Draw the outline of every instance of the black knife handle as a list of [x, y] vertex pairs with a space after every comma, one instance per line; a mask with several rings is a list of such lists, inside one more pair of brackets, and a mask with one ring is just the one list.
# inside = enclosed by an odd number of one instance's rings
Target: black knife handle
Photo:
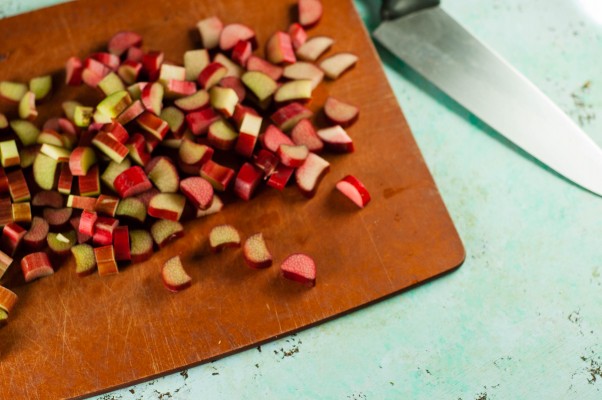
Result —
[[439, 5], [440, 0], [383, 0], [381, 10], [381, 18], [384, 20], [389, 20], [398, 18], [419, 10]]

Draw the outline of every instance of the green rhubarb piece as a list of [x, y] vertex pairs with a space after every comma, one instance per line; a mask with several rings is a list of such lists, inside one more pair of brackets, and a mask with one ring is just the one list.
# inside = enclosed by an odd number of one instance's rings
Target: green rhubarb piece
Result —
[[129, 217], [138, 221], [142, 223], [144, 222], [147, 214], [146, 206], [142, 201], [135, 197], [127, 197], [129, 198], [122, 199], [119, 203], [116, 211], [116, 215], [119, 216]]
[[28, 89], [27, 85], [22, 83], [5, 81], [0, 81], [0, 96], [8, 100], [15, 102], [19, 102], [26, 93], [27, 93]]
[[200, 49], [198, 50], [190, 50], [184, 53], [184, 65], [186, 72], [186, 80], [191, 81], [196, 81], [199, 75], [202, 71], [210, 62], [210, 57], [207, 49]]
[[114, 93], [125, 90], [125, 87], [120, 77], [116, 73], [112, 72], [104, 77], [98, 84], [98, 86], [106, 96], [108, 96]]
[[261, 102], [262, 102], [270, 98], [270, 97], [278, 88], [277, 83], [271, 78], [267, 75], [261, 72], [257, 71], [250, 71], [243, 74], [241, 80], [245, 85], [257, 98]]
[[22, 120], [13, 120], [9, 122], [12, 129], [18, 137], [21, 142], [24, 146], [29, 146], [37, 143], [37, 139], [40, 132], [38, 128], [35, 125], [28, 121]]
[[91, 272], [96, 268], [96, 260], [93, 247], [87, 244], [79, 244], [74, 246], [70, 250], [74, 257], [76, 266], [76, 271], [77, 275], [81, 276], [86, 275]]
[[130, 240], [130, 251], [133, 261], [138, 257], [143, 256], [152, 251], [153, 245], [153, 240], [149, 232], [142, 230], [134, 230], [129, 232]]
[[46, 155], [41, 153], [38, 153], [34, 161], [33, 166], [33, 173], [35, 181], [41, 189], [48, 190], [52, 190], [54, 186], [55, 180], [55, 174], [58, 163], [57, 161]]
[[40, 150], [41, 153], [46, 155], [59, 162], [68, 162], [71, 154], [71, 151], [62, 147], [60, 147], [44, 143], [41, 147]]
[[91, 122], [94, 111], [93, 107], [76, 106], [74, 112], [74, 123], [79, 127], [85, 128], [89, 126]]
[[105, 169], [101, 176], [101, 181], [115, 192], [115, 188], [113, 184], [114, 181], [117, 176], [127, 169], [131, 167], [131, 162], [127, 157], [120, 164], [112, 160]]
[[112, 118], [115, 118], [122, 112], [132, 103], [132, 99], [129, 93], [125, 90], [121, 90], [112, 94], [108, 96], [100, 102], [97, 106], [97, 110], [101, 113]]
[[52, 232], [48, 233], [47, 239], [47, 243], [50, 249], [54, 252], [58, 254], [63, 254], [67, 252], [75, 245], [77, 238], [76, 232], [73, 230], [63, 233], [56, 233]]
[[142, 90], [139, 83], [136, 83], [129, 86], [128, 86], [127, 90], [130, 96], [133, 100], [139, 100], [141, 97]]
[[20, 164], [20, 159], [19, 152], [17, 148], [15, 140], [6, 141], [0, 142], [0, 161], [3, 167], [8, 167]]
[[181, 223], [175, 221], [167, 220], [157, 220], [151, 227], [151, 234], [155, 243], [160, 247], [163, 247], [167, 242], [171, 240], [179, 237], [183, 235], [184, 229]]
[[36, 143], [39, 144], [48, 144], [59, 147], [63, 147], [64, 143], [61, 137], [61, 135], [53, 131], [47, 131], [43, 130], [37, 137]]
[[24, 119], [31, 120], [36, 118], [38, 114], [35, 103], [35, 94], [29, 90], [21, 99], [18, 106], [19, 118]]
[[71, 120], [69, 121], [74, 121], [75, 109], [79, 106], [83, 106], [82, 104], [76, 101], [72, 100], [69, 100], [62, 103], [62, 108], [65, 115], [67, 119]]
[[4, 114], [0, 113], [0, 130], [2, 129], [6, 129], [8, 126], [9, 125], [7, 117]]
[[34, 93], [36, 100], [40, 100], [45, 98], [50, 92], [52, 88], [52, 78], [49, 74], [44, 76], [36, 77], [31, 79], [29, 83], [29, 90]]
[[177, 128], [181, 127], [184, 122], [185, 117], [184, 113], [177, 108], [172, 106], [162, 109], [160, 114], [160, 118], [165, 121], [166, 121], [169, 127], [172, 132], [176, 131]]

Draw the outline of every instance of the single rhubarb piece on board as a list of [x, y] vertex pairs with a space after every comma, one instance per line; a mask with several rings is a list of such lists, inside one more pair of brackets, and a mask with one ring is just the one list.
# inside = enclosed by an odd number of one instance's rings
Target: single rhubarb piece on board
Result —
[[319, 68], [312, 63], [300, 61], [290, 65], [287, 65], [284, 69], [283, 76], [288, 79], [295, 80], [309, 80], [311, 83], [311, 89], [314, 90], [322, 81], [324, 76], [324, 72]]
[[357, 205], [359, 208], [363, 208], [371, 201], [371, 197], [368, 191], [361, 181], [360, 181], [355, 177], [351, 175], [347, 175], [336, 184], [336, 189], [338, 190]]
[[203, 47], [206, 49], [213, 49], [219, 45], [220, 38], [224, 25], [218, 17], [213, 16], [199, 21], [196, 25], [201, 37]]
[[299, 22], [304, 28], [309, 28], [317, 24], [321, 18], [323, 13], [323, 9], [322, 4], [320, 0], [298, 0], [298, 12]]
[[292, 145], [281, 144], [278, 149], [277, 154], [280, 159], [281, 163], [285, 166], [294, 168], [299, 167], [303, 164], [307, 157], [309, 153], [308, 148], [304, 145]]
[[37, 253], [32, 253], [22, 258], [21, 263], [21, 268], [26, 282], [30, 282], [36, 279], [50, 275], [54, 273], [54, 270], [46, 253], [42, 252], [35, 252]]
[[316, 265], [313, 259], [307, 255], [299, 253], [288, 256], [280, 265], [282, 276], [285, 278], [291, 280], [310, 286], [315, 286], [316, 280]]
[[212, 229], [209, 234], [209, 242], [211, 250], [216, 253], [221, 251], [222, 249], [230, 247], [239, 248], [241, 240], [240, 235], [236, 228], [228, 224], [223, 224], [225, 225], [220, 225], [213, 228]]
[[353, 67], [357, 62], [358, 58], [355, 54], [349, 53], [337, 53], [325, 59], [320, 62], [319, 67], [324, 71], [326, 76], [330, 79], [335, 80], [339, 78], [342, 74]]
[[271, 36], [266, 45], [266, 55], [269, 62], [276, 64], [293, 64], [296, 60], [295, 54], [289, 33], [279, 31]]
[[255, 37], [255, 33], [252, 29], [245, 25], [237, 23], [233, 23], [225, 26], [222, 31], [219, 39], [219, 43], [221, 50], [226, 51], [233, 49], [236, 44], [240, 41], [253, 41]]
[[249, 267], [258, 269], [270, 267], [272, 264], [272, 256], [268, 250], [262, 233], [257, 233], [247, 238], [243, 245], [243, 256], [245, 261]]
[[307, 61], [315, 61], [323, 54], [328, 51], [334, 42], [332, 38], [325, 36], [317, 36], [309, 39], [300, 47], [297, 49], [296, 54], [298, 58]]
[[186, 273], [183, 267], [179, 256], [175, 256], [167, 260], [162, 267], [161, 275], [164, 284], [167, 289], [173, 292], [177, 292], [187, 288], [191, 285], [192, 278]]
[[318, 137], [324, 142], [326, 148], [334, 152], [341, 153], [350, 153], [354, 151], [354, 145], [352, 140], [341, 126], [338, 125], [328, 128], [321, 129], [316, 132]]

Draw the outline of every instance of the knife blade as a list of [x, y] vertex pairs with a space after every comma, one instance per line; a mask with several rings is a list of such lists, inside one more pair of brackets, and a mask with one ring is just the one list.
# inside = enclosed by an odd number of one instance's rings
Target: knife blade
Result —
[[590, 137], [569, 117], [532, 83], [495, 52], [472, 35], [442, 9], [438, 0], [384, 0], [381, 14], [384, 20], [373, 33], [374, 38], [395, 55], [495, 130], [557, 172], [582, 187], [602, 197], [602, 151]]

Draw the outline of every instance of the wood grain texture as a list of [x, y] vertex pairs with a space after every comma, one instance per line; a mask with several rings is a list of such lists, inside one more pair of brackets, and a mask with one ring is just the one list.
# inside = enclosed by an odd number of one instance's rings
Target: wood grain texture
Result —
[[[60, 267], [54, 276], [26, 285], [14, 285], [20, 300], [8, 326], [0, 330], [0, 398], [51, 398], [76, 397], [98, 392], [213, 359], [317, 323], [378, 300], [459, 266], [464, 258], [464, 249], [385, 77], [373, 47], [350, 1], [324, 0], [325, 14], [322, 23], [310, 33], [334, 36], [336, 43], [332, 51], [353, 51], [361, 57], [357, 67], [337, 81], [323, 84], [309, 107], [317, 111], [329, 93], [361, 107], [360, 120], [348, 130], [356, 144], [356, 154], [326, 156], [332, 165], [315, 198], [308, 201], [293, 186], [282, 192], [265, 189], [250, 203], [232, 200], [220, 214], [186, 224], [186, 236], [157, 253], [147, 262], [122, 268], [120, 275], [102, 278], [95, 275], [81, 279], [75, 275], [71, 261]], [[182, 0], [168, 2], [133, 0], [111, 0], [103, 1], [79, 1], [0, 21], [0, 54], [7, 56], [0, 64], [0, 79], [21, 80], [50, 72], [57, 73], [57, 83], [64, 78], [60, 70], [70, 55], [84, 56], [103, 47], [114, 32], [127, 29], [143, 34], [146, 48], [165, 50], [167, 60], [180, 62], [184, 51], [199, 46], [194, 24], [203, 17], [216, 14], [226, 22], [243, 22], [257, 29], [259, 43], [263, 43], [274, 30], [286, 29], [291, 20], [293, 1], [273, 2], [233, 0], [217, 2]], [[246, 267], [238, 250], [211, 255], [206, 239], [209, 229], [220, 223], [232, 223], [246, 236], [262, 231], [277, 263], [272, 268], [259, 272]], [[318, 268], [318, 285], [311, 290], [279, 277], [278, 263], [291, 253], [302, 251], [315, 257]], [[179, 253], [193, 280], [192, 287], [174, 296], [165, 290], [158, 274], [163, 261]], [[361, 211], [333, 189], [336, 182], [349, 173], [361, 178], [374, 196], [371, 204]], [[62, 88], [41, 108], [39, 121], [60, 111], [60, 101], [73, 98], [92, 105], [99, 97], [84, 88]], [[1, 110], [13, 109], [3, 104]]]

